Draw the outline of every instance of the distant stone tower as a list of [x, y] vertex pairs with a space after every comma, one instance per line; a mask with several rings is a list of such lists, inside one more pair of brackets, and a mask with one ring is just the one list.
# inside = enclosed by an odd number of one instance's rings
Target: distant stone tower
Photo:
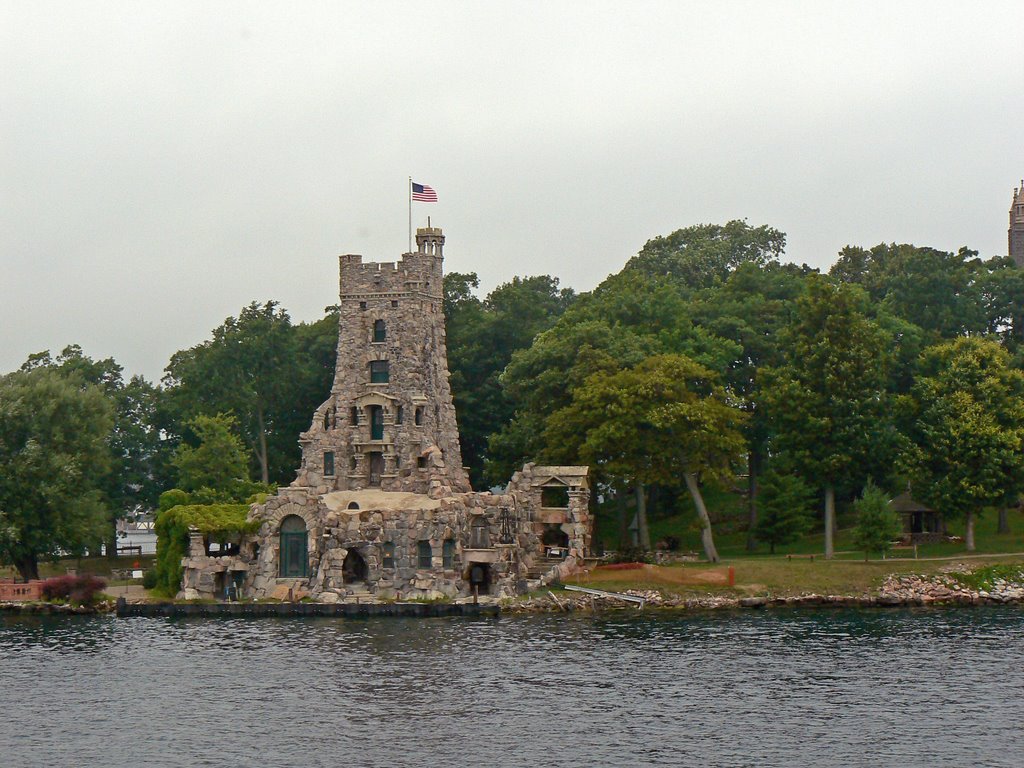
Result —
[[330, 398], [316, 411], [311, 429], [299, 436], [304, 460], [295, 484], [324, 488], [325, 492], [376, 488], [441, 496], [470, 490], [468, 476], [462, 465], [455, 411], [450, 390], [446, 353], [442, 272], [444, 236], [440, 228], [430, 227], [416, 230], [416, 252], [405, 254], [398, 263], [364, 263], [359, 255], [340, 255], [340, 315], [336, 370]]
[[1019, 267], [1024, 267], [1024, 179], [1022, 179], [1020, 187], [1015, 189], [1009, 212], [1008, 245], [1008, 253]]

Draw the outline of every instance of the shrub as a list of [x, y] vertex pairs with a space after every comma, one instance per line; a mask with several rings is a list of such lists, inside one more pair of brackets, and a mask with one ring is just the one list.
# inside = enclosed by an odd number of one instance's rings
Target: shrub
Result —
[[158, 584], [157, 572], [155, 568], [151, 568], [144, 572], [142, 582], [143, 587], [148, 590], [154, 589]]
[[651, 563], [651, 555], [638, 546], [623, 547], [613, 555], [609, 560], [610, 564], [627, 563]]
[[225, 541], [229, 538], [254, 532], [259, 529], [260, 521], [247, 521], [249, 504], [188, 504], [178, 505], [158, 513], [155, 523], [155, 529], [158, 537], [155, 570], [155, 588], [163, 594], [172, 595], [179, 589], [182, 576], [181, 560], [188, 552], [190, 528], [194, 528], [213, 541]]
[[47, 600], [66, 600], [70, 602], [87, 604], [92, 602], [96, 595], [106, 587], [106, 582], [102, 579], [93, 575], [67, 575], [48, 579], [43, 582], [42, 589], [43, 597]]

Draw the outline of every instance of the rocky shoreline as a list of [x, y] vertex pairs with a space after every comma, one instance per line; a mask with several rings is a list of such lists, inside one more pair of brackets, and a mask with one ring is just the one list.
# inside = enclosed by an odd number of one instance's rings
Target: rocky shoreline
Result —
[[619, 594], [642, 598], [643, 604], [629, 603], [615, 597], [573, 593], [535, 596], [502, 608], [504, 613], [520, 613], [596, 612], [610, 610], [636, 610], [640, 608], [676, 609], [682, 611], [697, 611], [778, 607], [896, 607], [1024, 604], [1024, 575], [1014, 579], [995, 578], [989, 588], [974, 588], [967, 582], [964, 565], [954, 564], [941, 573], [929, 575], [890, 575], [875, 593], [855, 595], [805, 593], [796, 595], [775, 596], [769, 595], [742, 597], [726, 595], [712, 595], [693, 597], [663, 594], [655, 590], [628, 590]]
[[49, 615], [89, 615], [113, 613], [116, 607], [115, 600], [106, 600], [87, 605], [43, 602], [0, 602], [0, 614], [26, 614]]
[[[625, 601], [611, 593], [599, 594], [553, 591], [519, 600], [488, 600], [483, 612], [508, 615], [562, 613], [593, 613], [650, 609], [701, 611], [771, 608], [777, 607], [850, 608], [989, 605], [1024, 605], [1024, 567], [1009, 576], [975, 579], [968, 566], [954, 564], [937, 574], [919, 575], [909, 574], [889, 575], [875, 593], [854, 595], [806, 593], [793, 595], [761, 595], [741, 597], [733, 595], [709, 595], [689, 596], [663, 593], [656, 590], [628, 590], [619, 594], [634, 598], [633, 602]], [[37, 602], [0, 602], [0, 614], [87, 615], [117, 612], [117, 603], [110, 599], [90, 605]], [[285, 603], [276, 604], [254, 613], [280, 615], [344, 615], [352, 606], [328, 606], [323, 603]], [[390, 610], [391, 603], [366, 604], [363, 608], [374, 615], [449, 615], [461, 611], [441, 610], [441, 606], [460, 607], [453, 602], [432, 603], [437, 609]], [[207, 604], [199, 611], [200, 604], [181, 603], [170, 614], [165, 609], [162, 615], [243, 613], [240, 603]], [[299, 606], [301, 610], [290, 611], [288, 606]]]

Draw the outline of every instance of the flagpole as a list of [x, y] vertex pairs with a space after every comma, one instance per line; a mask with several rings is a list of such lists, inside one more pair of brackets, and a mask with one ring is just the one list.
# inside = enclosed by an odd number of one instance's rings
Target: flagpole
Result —
[[412, 188], [411, 175], [408, 180], [408, 186], [407, 190], [408, 200], [408, 214], [409, 226], [408, 233], [409, 237], [408, 242], [408, 252], [412, 253], [412, 219], [411, 204], [412, 200], [411, 196], [412, 192]]

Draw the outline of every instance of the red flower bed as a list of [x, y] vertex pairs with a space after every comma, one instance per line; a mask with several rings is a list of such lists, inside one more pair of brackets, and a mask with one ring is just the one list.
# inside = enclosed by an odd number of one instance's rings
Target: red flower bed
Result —
[[627, 563], [616, 563], [597, 566], [597, 569], [606, 570], [633, 570], [642, 569], [645, 563], [635, 562], [629, 562]]
[[50, 600], [61, 599], [81, 603], [88, 603], [92, 601], [96, 594], [106, 587], [106, 582], [101, 578], [91, 575], [67, 575], [46, 579], [42, 585], [42, 592], [44, 599]]

